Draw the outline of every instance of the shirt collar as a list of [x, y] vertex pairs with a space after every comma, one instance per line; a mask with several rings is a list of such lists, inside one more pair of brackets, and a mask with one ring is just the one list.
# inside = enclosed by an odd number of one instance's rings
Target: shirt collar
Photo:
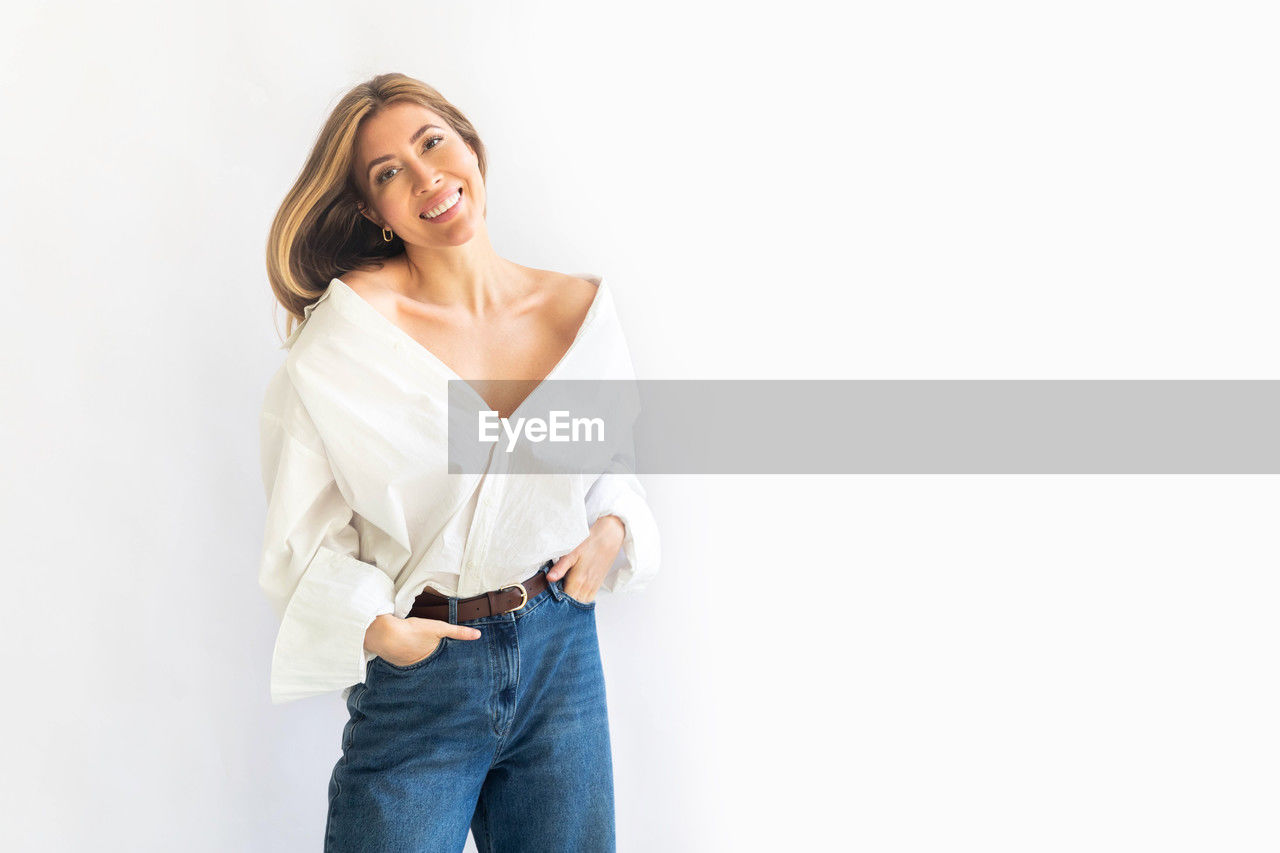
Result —
[[305, 306], [303, 310], [303, 317], [299, 324], [283, 343], [279, 349], [290, 349], [297, 339], [317, 305], [324, 301], [333, 291], [332, 280], [322, 294], [313, 302]]

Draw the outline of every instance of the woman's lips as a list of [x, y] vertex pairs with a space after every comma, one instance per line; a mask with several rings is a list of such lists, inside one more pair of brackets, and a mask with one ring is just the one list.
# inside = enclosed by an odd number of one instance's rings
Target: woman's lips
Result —
[[[435, 202], [420, 213], [420, 218], [431, 223], [436, 224], [446, 222], [457, 216], [460, 208], [463, 203], [463, 187], [458, 187], [452, 192], [446, 195], [440, 200]], [[426, 211], [438, 207], [440, 203], [449, 199], [455, 192], [458, 196], [458, 200], [454, 203], [452, 207], [434, 218], [427, 218]]]

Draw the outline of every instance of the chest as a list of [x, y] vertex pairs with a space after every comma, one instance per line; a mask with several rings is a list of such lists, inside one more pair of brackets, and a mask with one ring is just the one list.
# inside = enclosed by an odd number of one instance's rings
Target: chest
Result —
[[463, 321], [406, 308], [401, 304], [389, 306], [388, 318], [428, 353], [447, 367], [449, 371], [466, 381], [500, 417], [508, 418], [564, 357], [573, 342], [573, 331], [560, 328], [534, 312], [495, 318], [481, 322]]

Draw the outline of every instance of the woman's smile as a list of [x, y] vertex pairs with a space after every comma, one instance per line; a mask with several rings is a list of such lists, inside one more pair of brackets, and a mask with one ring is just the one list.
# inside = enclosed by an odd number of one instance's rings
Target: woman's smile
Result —
[[419, 214], [419, 218], [434, 223], [440, 223], [448, 221], [455, 217], [460, 211], [463, 191], [462, 187], [457, 187], [450, 194], [439, 200], [432, 200], [431, 206], [424, 208]]

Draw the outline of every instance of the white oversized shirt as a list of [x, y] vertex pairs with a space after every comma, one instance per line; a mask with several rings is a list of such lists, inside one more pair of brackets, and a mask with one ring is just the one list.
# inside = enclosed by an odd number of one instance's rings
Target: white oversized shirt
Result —
[[[280, 703], [340, 689], [345, 700], [374, 655], [363, 648], [366, 628], [381, 613], [404, 617], [426, 586], [446, 596], [467, 597], [515, 584], [583, 542], [596, 518], [616, 514], [626, 526], [623, 545], [601, 588], [613, 592], [644, 587], [659, 568], [659, 536], [642, 487], [631, 470], [615, 467], [597, 475], [491, 476], [493, 461], [483, 474], [448, 474], [448, 382], [462, 377], [336, 277], [283, 345], [287, 358], [268, 383], [260, 416], [261, 460], [267, 508], [259, 581], [281, 620], [272, 657], [270, 700]], [[598, 289], [573, 343], [545, 379], [634, 379], [633, 366], [609, 288], [601, 276], [584, 274]]]

